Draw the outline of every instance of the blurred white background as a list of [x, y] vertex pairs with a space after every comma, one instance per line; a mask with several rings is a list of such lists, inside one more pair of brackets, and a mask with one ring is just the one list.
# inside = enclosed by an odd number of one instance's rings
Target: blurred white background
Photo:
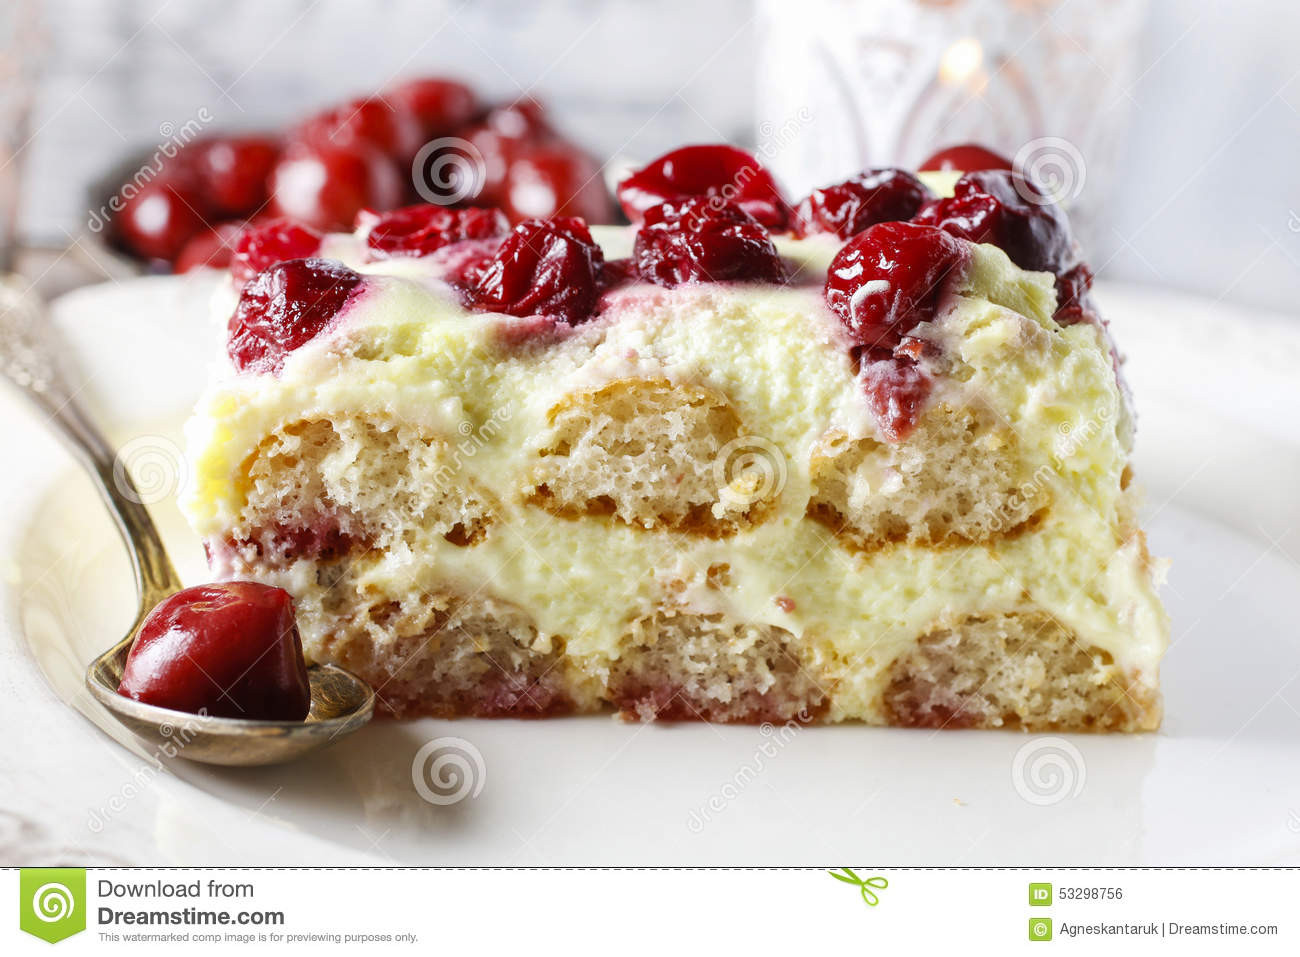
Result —
[[[205, 108], [217, 130], [277, 126], [333, 99], [368, 92], [397, 77], [445, 71], [469, 80], [486, 95], [510, 100], [526, 90], [550, 103], [561, 126], [603, 157], [646, 158], [686, 141], [753, 140], [761, 106], [755, 93], [760, 69], [758, 9], [748, 0], [553, 0], [548, 4], [430, 0], [310, 0], [194, 2], [154, 0], [49, 0], [37, 5], [46, 29], [42, 47], [18, 51], [42, 70], [24, 162], [20, 228], [32, 240], [60, 243], [85, 229], [89, 184], [129, 152], [154, 147], [163, 123], [181, 125]], [[1135, 55], [1134, 79], [1123, 100], [1132, 122], [1119, 147], [1118, 172], [1104, 195], [1087, 197], [1097, 210], [1089, 256], [1105, 276], [1163, 285], [1285, 312], [1300, 313], [1300, 54], [1300, 5], [1291, 0], [1152, 0]], [[1015, 0], [1021, 6], [1106, 8], [1099, 0]], [[961, 0], [929, 0], [928, 6], [951, 6]]]

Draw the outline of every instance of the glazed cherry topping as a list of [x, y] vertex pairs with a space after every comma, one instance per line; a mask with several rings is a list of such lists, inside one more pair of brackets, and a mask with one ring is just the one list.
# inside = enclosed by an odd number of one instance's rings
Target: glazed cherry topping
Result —
[[900, 442], [913, 430], [932, 383], [919, 364], [925, 344], [906, 335], [920, 323], [932, 319], [949, 282], [968, 260], [968, 252], [960, 241], [936, 228], [897, 221], [876, 224], [846, 243], [829, 267], [824, 295], [829, 308], [842, 321], [854, 342], [851, 352], [859, 368], [868, 403], [886, 439]]
[[267, 180], [279, 155], [279, 143], [272, 138], [259, 136], [213, 138], [196, 143], [185, 152], [193, 152], [192, 162], [209, 207], [216, 214], [223, 217], [238, 217], [255, 213], [268, 199]]
[[203, 199], [197, 190], [178, 180], [159, 179], [143, 185], [127, 200], [113, 222], [114, 234], [134, 252], [146, 258], [172, 261], [179, 255], [190, 238], [206, 228]]
[[978, 243], [989, 243], [999, 246], [1021, 269], [1057, 272], [1075, 265], [1076, 256], [1068, 221], [1060, 209], [1030, 181], [1005, 170], [989, 170], [964, 174], [954, 186], [954, 196], [932, 202], [913, 219], [915, 223], [937, 226], [954, 235]]
[[734, 203], [766, 227], [777, 230], [786, 229], [790, 214], [789, 207], [772, 176], [749, 154], [728, 144], [686, 146], [665, 154], [623, 180], [617, 190], [619, 202], [633, 223], [639, 223], [650, 209], [665, 203], [679, 203], [696, 196], [714, 197]]
[[578, 218], [561, 217], [547, 220], [531, 219], [519, 223], [474, 278], [470, 292], [470, 302], [476, 309], [518, 316], [543, 316], [560, 319], [572, 325], [587, 320], [596, 305], [603, 255], [584, 222]]
[[187, 588], [160, 602], [144, 620], [128, 656], [118, 693], [134, 700], [170, 709], [219, 717], [290, 721], [304, 720], [310, 708], [310, 686], [290, 595], [285, 590], [253, 582], [229, 582]]
[[391, 89], [385, 96], [388, 101], [397, 105], [415, 118], [424, 137], [434, 137], [444, 135], [469, 122], [478, 111], [477, 97], [469, 87], [456, 81], [437, 77], [411, 79]]
[[953, 196], [930, 203], [914, 218], [914, 222], [937, 226], [954, 235], [976, 242], [996, 244], [1022, 269], [1055, 273], [1058, 304], [1056, 319], [1064, 324], [1077, 322], [1092, 310], [1087, 295], [1092, 280], [1091, 271], [1080, 261], [1068, 220], [1064, 212], [1032, 182], [1014, 173], [1001, 170], [966, 173], [956, 183]]
[[829, 232], [845, 240], [880, 222], [908, 220], [933, 196], [920, 180], [908, 172], [893, 168], [869, 169], [841, 183], [815, 190], [798, 205], [795, 215], [795, 230], [802, 236]]
[[406, 207], [379, 215], [370, 227], [367, 239], [368, 254], [371, 259], [424, 256], [455, 242], [501, 237], [509, 232], [509, 224], [503, 213], [494, 209], [470, 208], [452, 209], [430, 204]]
[[276, 212], [324, 231], [349, 228], [358, 212], [366, 208], [386, 209], [397, 206], [402, 195], [402, 177], [393, 161], [373, 148], [364, 146], [341, 147], [300, 142], [288, 146], [271, 173], [270, 188]]
[[915, 358], [905, 354], [891, 353], [887, 350], [869, 350], [860, 357], [860, 376], [869, 407], [887, 440], [897, 442], [904, 440], [914, 429], [932, 388], [933, 382], [919, 366]]
[[917, 168], [922, 171], [954, 170], [963, 172], [985, 170], [1013, 170], [1012, 162], [999, 154], [979, 145], [969, 143], [952, 146], [934, 153]]
[[629, 285], [638, 279], [635, 262], [632, 258], [628, 257], [605, 261], [601, 271], [600, 291], [603, 293], [618, 288]]
[[1091, 269], [1083, 262], [1057, 276], [1055, 283], [1057, 302], [1057, 309], [1054, 315], [1055, 320], [1062, 325], [1068, 326], [1083, 320], [1096, 318], [1096, 312], [1090, 294], [1093, 277]]
[[828, 271], [824, 294], [827, 305], [842, 322], [860, 348], [894, 348], [917, 324], [932, 319], [950, 276], [967, 262], [968, 252], [959, 241], [939, 229], [907, 223], [878, 223], [848, 242], [837, 254]]
[[363, 282], [362, 276], [336, 261], [320, 259], [295, 259], [270, 266], [246, 284], [228, 328], [228, 354], [239, 371], [279, 372], [286, 356], [320, 334], [358, 291]]
[[174, 263], [174, 272], [182, 273], [203, 267], [221, 269], [228, 267], [231, 261], [234, 245], [244, 229], [241, 223], [228, 222], [220, 224], [194, 236], [188, 241]]
[[696, 282], [745, 281], [778, 282], [785, 280], [785, 270], [768, 231], [756, 220], [737, 206], [711, 198], [696, 197], [677, 204], [665, 204], [646, 211], [645, 220], [636, 235], [633, 258], [639, 275], [643, 280], [667, 287]]
[[319, 251], [322, 237], [318, 232], [289, 219], [279, 218], [243, 230], [234, 243], [230, 266], [233, 279], [241, 286], [254, 276], [276, 263], [312, 257]]

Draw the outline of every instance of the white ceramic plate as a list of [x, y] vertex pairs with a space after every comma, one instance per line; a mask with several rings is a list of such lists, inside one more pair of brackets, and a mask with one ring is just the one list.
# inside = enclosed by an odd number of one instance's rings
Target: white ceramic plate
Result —
[[[125, 629], [133, 612], [125, 557], [89, 486], [32, 416], [5, 393], [0, 411], [14, 432], [3, 477], [4, 633], [0, 651], [0, 699], [10, 810], [0, 818], [0, 856], [160, 863], [815, 864], [849, 860], [897, 864], [1300, 864], [1300, 647], [1296, 618], [1300, 459], [1300, 324], [1131, 288], [1108, 287], [1100, 293], [1123, 347], [1140, 412], [1138, 474], [1148, 490], [1152, 550], [1174, 560], [1166, 592], [1175, 638], [1163, 671], [1167, 720], [1158, 735], [1044, 738], [1012, 733], [910, 731], [839, 727], [770, 733], [749, 727], [627, 725], [605, 717], [555, 720], [377, 723], [315, 757], [281, 768], [234, 770], [150, 758], [81, 691], [82, 667]], [[81, 291], [61, 302], [56, 319], [88, 380], [84, 394], [145, 476], [173, 488], [179, 424], [204, 377], [212, 338], [201, 277], [144, 280]], [[464, 740], [476, 794], [446, 805], [422, 799], [412, 777], [412, 762], [427, 742], [448, 736]], [[199, 545], [167, 496], [153, 508], [187, 579], [204, 575]]]

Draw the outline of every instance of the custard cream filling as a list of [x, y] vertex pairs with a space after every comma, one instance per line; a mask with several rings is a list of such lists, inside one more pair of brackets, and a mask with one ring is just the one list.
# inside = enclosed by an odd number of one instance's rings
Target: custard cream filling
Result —
[[[542, 649], [562, 635], [569, 655], [596, 663], [613, 657], [630, 620], [663, 604], [668, 587], [689, 608], [783, 628], [806, 641], [815, 661], [881, 669], [926, 631], [971, 614], [992, 614], [1033, 605], [1048, 612], [1123, 667], [1153, 675], [1165, 642], [1164, 616], [1145, 549], [1119, 520], [1129, 507], [1119, 479], [1128, 457], [1123, 405], [1107, 344], [1093, 324], [1056, 325], [1051, 275], [1021, 271], [993, 246], [976, 246], [964, 279], [934, 320], [917, 331], [939, 343], [951, 367], [932, 400], [984, 404], [1015, 427], [1036, 480], [1049, 485], [1054, 502], [1048, 520], [1032, 533], [984, 544], [939, 549], [898, 545], [865, 554], [849, 552], [804, 513], [812, 491], [808, 462], [813, 445], [830, 428], [852, 437], [877, 435], [838, 326], [821, 301], [820, 286], [703, 285], [669, 290], [639, 286], [613, 295], [606, 313], [560, 342], [511, 347], [501, 342], [502, 327], [520, 320], [466, 312], [443, 285], [422, 279], [418, 260], [361, 265], [343, 241], [334, 250], [373, 278], [373, 288], [353, 304], [335, 328], [288, 356], [281, 375], [227, 375], [208, 390], [186, 430], [195, 469], [182, 504], [199, 535], [220, 540], [241, 509], [240, 467], [269, 432], [299, 419], [381, 416], [416, 424], [452, 444], [464, 472], [496, 495], [502, 513], [483, 543], [464, 549], [436, 537], [426, 553], [393, 550], [361, 560], [362, 580], [396, 595], [451, 589], [506, 598], [534, 617]], [[519, 489], [533, 464], [549, 411], [567, 392], [631, 376], [702, 385], [725, 394], [760, 445], [780, 494], [766, 522], [724, 540], [630, 527], [605, 518], [564, 519], [522, 502]], [[836, 247], [821, 241], [781, 241], [782, 254], [814, 275], [823, 273]], [[312, 561], [297, 564], [286, 587], [316, 588]], [[610, 256], [627, 254], [627, 231], [600, 230]], [[729, 565], [730, 585], [720, 590], [706, 584], [710, 566]]]

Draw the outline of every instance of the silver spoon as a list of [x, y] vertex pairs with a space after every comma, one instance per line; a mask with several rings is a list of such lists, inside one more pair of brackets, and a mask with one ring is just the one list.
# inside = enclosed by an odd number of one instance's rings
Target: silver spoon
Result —
[[161, 600], [184, 587], [165, 551], [162, 540], [129, 475], [117, 460], [114, 451], [75, 400], [75, 393], [60, 371], [57, 349], [43, 303], [15, 276], [0, 277], [0, 372], [46, 414], [93, 480], [127, 546], [140, 602], [139, 616], [126, 636], [90, 663], [84, 679], [89, 690], [117, 721], [163, 753], [205, 763], [225, 765], [268, 765], [295, 759], [363, 726], [372, 716], [375, 694], [364, 680], [344, 669], [328, 664], [310, 666], [311, 707], [305, 721], [267, 721], [201, 716], [141, 703], [116, 693], [132, 642], [145, 616]]

